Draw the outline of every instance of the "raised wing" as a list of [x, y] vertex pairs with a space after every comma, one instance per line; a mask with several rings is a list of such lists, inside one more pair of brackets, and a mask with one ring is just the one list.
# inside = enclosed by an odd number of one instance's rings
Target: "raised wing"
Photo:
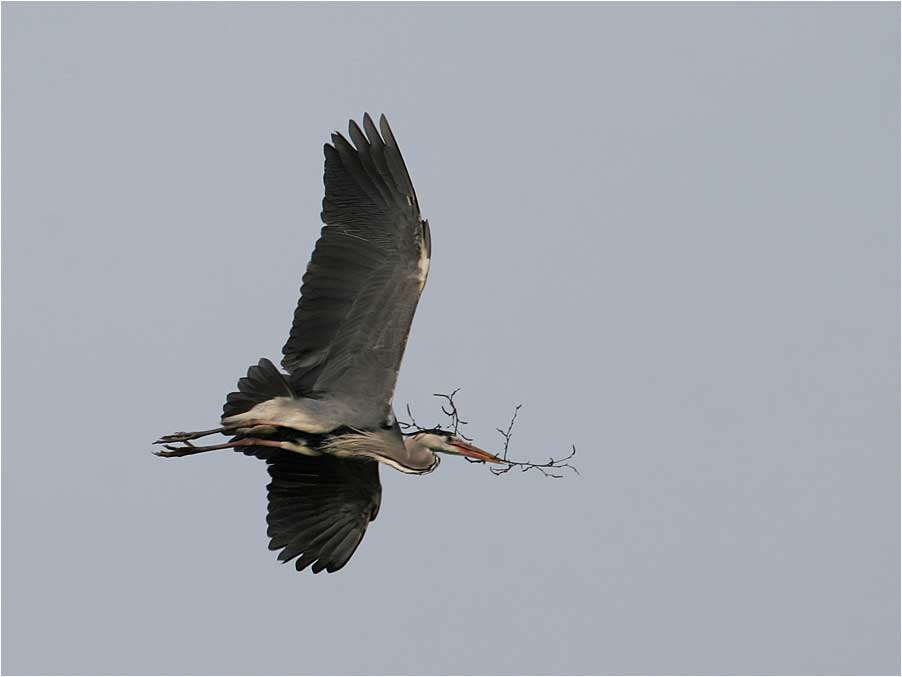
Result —
[[272, 482], [268, 486], [269, 505], [267, 519], [271, 550], [281, 550], [278, 556], [281, 561], [289, 561], [296, 557], [295, 566], [299, 572], [311, 564], [313, 573], [337, 571], [345, 565], [361, 542], [369, 522], [377, 516], [381, 500], [381, 489], [377, 462], [357, 459], [347, 460], [331, 456], [310, 457], [286, 452], [267, 457]]
[[416, 195], [398, 146], [384, 115], [380, 119], [381, 136], [368, 113], [364, 117], [364, 133], [353, 120], [348, 127], [353, 145], [340, 134], [332, 134], [332, 145], [325, 144], [323, 229], [303, 279], [300, 299], [289, 338], [284, 347], [282, 364], [290, 374], [290, 383], [300, 393], [319, 393], [340, 399], [361, 415], [359, 420], [347, 424], [364, 426], [383, 421], [388, 411], [414, 312], [428, 273], [430, 250], [428, 224], [421, 220]]

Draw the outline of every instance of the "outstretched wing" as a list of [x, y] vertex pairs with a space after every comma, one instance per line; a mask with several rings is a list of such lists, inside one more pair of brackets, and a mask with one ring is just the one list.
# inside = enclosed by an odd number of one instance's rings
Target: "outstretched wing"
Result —
[[332, 134], [332, 144], [325, 144], [324, 196], [322, 218], [325, 225], [305, 273], [289, 339], [283, 349], [283, 365], [290, 374], [290, 383], [299, 392], [317, 392], [341, 399], [360, 415], [360, 420], [348, 421], [348, 425], [369, 426], [384, 420], [393, 392], [415, 309], [428, 273], [430, 250], [428, 223], [422, 221], [414, 189], [396, 142], [385, 116], [380, 117], [381, 134], [368, 114], [364, 116], [364, 133], [353, 120], [348, 127], [353, 145], [340, 134]]
[[381, 488], [378, 471], [378, 462], [356, 459], [350, 460], [329, 456], [311, 457], [285, 452], [267, 458], [272, 482], [267, 486], [269, 503], [267, 519], [271, 550], [281, 550], [278, 556], [281, 561], [289, 561], [296, 557], [295, 566], [300, 571], [312, 564], [312, 572], [317, 573], [323, 570], [334, 573], [345, 565], [361, 542], [369, 522], [377, 516], [381, 500]]

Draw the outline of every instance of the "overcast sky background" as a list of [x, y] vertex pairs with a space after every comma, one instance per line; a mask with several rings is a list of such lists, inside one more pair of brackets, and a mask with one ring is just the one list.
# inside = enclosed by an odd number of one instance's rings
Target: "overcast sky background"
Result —
[[[380, 5], [4, 3], [2, 8], [3, 182], [2, 672], [7, 673], [898, 673], [899, 669], [899, 4]], [[383, 470], [383, 510], [349, 565], [337, 575], [299, 575], [265, 548], [265, 464], [227, 451], [171, 461], [153, 457], [150, 442], [163, 433], [216, 425], [225, 395], [258, 357], [277, 358], [288, 331], [302, 274], [319, 231], [323, 141], [365, 110], [388, 113], [433, 230], [434, 261], [404, 362], [395, 403], [411, 403], [421, 419], [439, 419], [432, 393], [461, 386], [460, 403], [478, 444], [497, 450], [497, 428], [523, 403], [511, 453], [540, 461], [576, 443], [581, 477], [491, 476], [487, 468], [449, 459], [425, 478]]]

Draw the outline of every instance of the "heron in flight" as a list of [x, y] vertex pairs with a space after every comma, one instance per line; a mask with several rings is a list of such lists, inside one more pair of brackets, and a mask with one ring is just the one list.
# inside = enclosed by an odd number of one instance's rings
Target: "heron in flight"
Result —
[[[349, 124], [350, 141], [336, 131], [325, 147], [323, 229], [302, 280], [301, 293], [281, 363], [285, 374], [265, 358], [250, 368], [226, 400], [219, 429], [165, 435], [156, 442], [165, 446], [158, 456], [178, 457], [220, 449], [235, 449], [266, 461], [272, 481], [268, 486], [268, 545], [284, 563], [295, 559], [296, 570], [337, 571], [347, 563], [362, 540], [369, 522], [377, 517], [381, 499], [379, 463], [409, 474], [427, 474], [439, 466], [439, 452], [500, 464], [503, 460], [452, 434], [438, 430], [403, 435], [391, 405], [412, 318], [429, 272], [431, 245], [429, 222], [422, 219], [414, 187], [387, 119], [381, 115], [378, 128], [367, 113], [361, 129], [352, 119]], [[199, 447], [190, 441], [217, 433], [232, 437], [225, 443]]]

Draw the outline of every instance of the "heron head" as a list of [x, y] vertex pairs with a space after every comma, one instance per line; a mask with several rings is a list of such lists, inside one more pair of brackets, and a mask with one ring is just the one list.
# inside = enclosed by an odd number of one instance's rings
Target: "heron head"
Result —
[[492, 463], [504, 463], [503, 460], [463, 439], [447, 432], [441, 431], [419, 432], [411, 436], [421, 444], [434, 452], [452, 454]]

